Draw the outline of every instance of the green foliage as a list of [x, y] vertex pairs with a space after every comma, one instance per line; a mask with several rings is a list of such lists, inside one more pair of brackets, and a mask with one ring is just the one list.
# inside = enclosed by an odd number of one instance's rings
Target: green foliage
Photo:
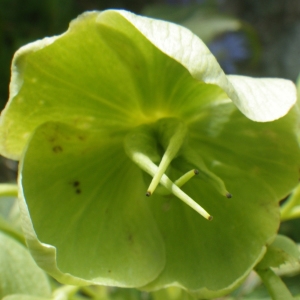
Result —
[[256, 269], [266, 269], [272, 267], [279, 267], [283, 264], [288, 262], [293, 263], [299, 261], [300, 257], [300, 253], [298, 248], [296, 244], [291, 240], [285, 236], [277, 235], [273, 242], [268, 248], [267, 252], [264, 257], [256, 267]]
[[1, 250], [0, 255], [0, 296], [1, 298], [7, 295], [16, 293], [33, 295], [38, 296], [45, 296], [50, 295], [50, 287], [46, 276], [43, 271], [38, 268], [30, 255], [23, 245], [20, 244], [9, 236], [0, 231], [0, 246]]

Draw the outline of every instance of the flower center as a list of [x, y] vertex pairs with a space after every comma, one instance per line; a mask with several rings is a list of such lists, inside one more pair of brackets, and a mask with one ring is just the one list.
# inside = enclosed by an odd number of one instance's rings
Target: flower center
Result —
[[[203, 208], [183, 191], [180, 189], [183, 185], [196, 175], [200, 174], [203, 179], [209, 182], [222, 194], [228, 198], [231, 198], [231, 194], [227, 190], [222, 180], [212, 172], [208, 170], [204, 163], [194, 151], [188, 147], [188, 129], [184, 122], [175, 118], [166, 118], [158, 120], [156, 123], [149, 125], [142, 125], [137, 127], [127, 134], [124, 145], [127, 155], [143, 170], [152, 176], [152, 180], [146, 192], [146, 196], [150, 197], [156, 189], [160, 194], [167, 194], [171, 193], [187, 204], [206, 219], [211, 220], [213, 217]], [[181, 155], [187, 162], [193, 164], [198, 169], [193, 169], [186, 173], [173, 183], [166, 174], [167, 170], [173, 159]], [[159, 152], [159, 148], [163, 149], [163, 153], [162, 158]]]

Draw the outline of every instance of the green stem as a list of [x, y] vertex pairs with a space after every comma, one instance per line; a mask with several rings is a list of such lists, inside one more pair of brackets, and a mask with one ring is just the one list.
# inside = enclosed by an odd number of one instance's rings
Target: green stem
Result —
[[16, 184], [0, 184], [0, 197], [8, 197], [6, 196], [17, 197], [18, 195], [18, 185]]
[[103, 286], [99, 286], [95, 285], [93, 286], [85, 286], [81, 287], [81, 289], [84, 293], [84, 294], [93, 299], [99, 299], [104, 300], [109, 299], [107, 287]]
[[77, 292], [81, 287], [79, 286], [72, 286], [67, 285], [60, 287], [53, 291], [52, 296], [53, 300], [67, 300]]
[[268, 291], [273, 300], [294, 300], [293, 296], [292, 295], [284, 283], [279, 276], [278, 276], [269, 268], [267, 269], [257, 269], [256, 271], [262, 280]]

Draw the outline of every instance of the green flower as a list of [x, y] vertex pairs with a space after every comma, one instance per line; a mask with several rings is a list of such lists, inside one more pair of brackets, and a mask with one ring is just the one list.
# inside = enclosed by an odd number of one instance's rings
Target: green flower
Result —
[[[101, 284], [152, 290], [172, 285], [180, 286], [207, 298], [223, 294], [234, 288], [250, 271], [265, 253], [267, 244], [275, 237], [279, 222], [278, 200], [287, 195], [297, 183], [299, 155], [295, 126], [297, 115], [294, 109], [287, 113], [296, 101], [295, 87], [291, 82], [281, 79], [256, 79], [238, 76], [225, 76], [214, 58], [202, 42], [188, 30], [173, 24], [136, 16], [127, 11], [87, 12], [71, 23], [69, 30], [60, 36], [44, 39], [21, 48], [14, 57], [9, 101], [2, 115], [0, 127], [1, 154], [20, 161], [20, 203], [24, 230], [29, 248], [37, 263], [59, 281], [69, 284]], [[270, 121], [285, 116], [274, 122], [261, 123], [250, 121]]]

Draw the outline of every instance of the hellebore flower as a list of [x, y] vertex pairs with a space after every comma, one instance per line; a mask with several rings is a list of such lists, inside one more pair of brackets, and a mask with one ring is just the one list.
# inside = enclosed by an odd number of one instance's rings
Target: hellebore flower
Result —
[[[29, 249], [38, 264], [61, 282], [72, 284], [101, 284], [152, 290], [171, 285], [180, 286], [207, 298], [227, 292], [243, 279], [264, 254], [267, 244], [274, 238], [279, 222], [278, 200], [287, 195], [298, 181], [298, 148], [295, 130], [296, 111], [291, 108], [296, 100], [295, 88], [291, 82], [281, 79], [258, 79], [236, 76], [225, 76], [215, 59], [203, 43], [188, 30], [171, 23], [140, 17], [125, 11], [87, 12], [71, 23], [69, 30], [60, 36], [44, 39], [23, 47], [16, 54], [13, 60], [9, 102], [2, 114], [0, 126], [1, 154], [20, 161], [19, 187], [23, 226]], [[251, 121], [270, 121], [285, 116], [279, 120], [265, 123]]]

